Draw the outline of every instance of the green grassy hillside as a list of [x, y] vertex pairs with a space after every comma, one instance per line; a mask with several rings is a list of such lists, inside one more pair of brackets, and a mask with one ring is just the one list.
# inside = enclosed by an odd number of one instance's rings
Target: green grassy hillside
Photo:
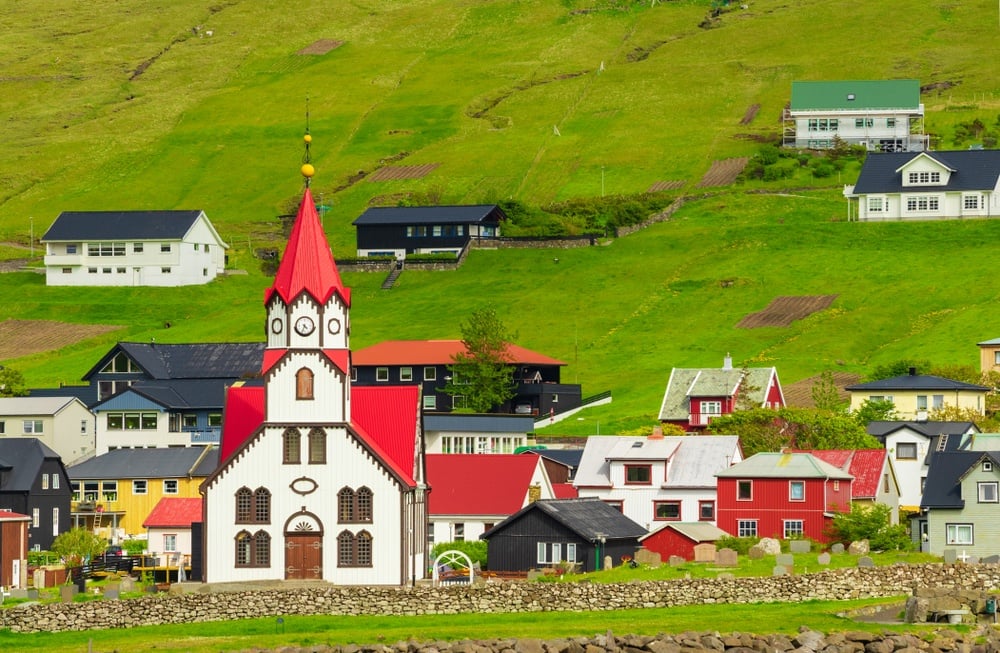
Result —
[[[944, 148], [953, 146], [957, 125], [977, 118], [991, 126], [1000, 112], [999, 65], [982, 47], [996, 38], [996, 7], [988, 3], [932, 4], [759, 1], [725, 13], [704, 29], [711, 2], [501, 1], [487, 3], [440, 0], [338, 3], [131, 1], [59, 5], [25, 0], [5, 9], [0, 37], [0, 143], [0, 242], [27, 244], [31, 229], [37, 238], [62, 210], [203, 208], [229, 244], [232, 266], [249, 272], [194, 289], [47, 289], [41, 276], [23, 273], [0, 275], [0, 317], [122, 324], [122, 330], [57, 351], [1, 361], [24, 371], [31, 386], [76, 381], [115, 340], [202, 341], [262, 338], [264, 278], [252, 250], [282, 243], [278, 219], [302, 192], [298, 171], [307, 97], [317, 174], [312, 191], [332, 208], [323, 221], [337, 255], [353, 252], [352, 220], [368, 205], [419, 192], [452, 204], [514, 198], [534, 205], [577, 197], [639, 193], [658, 180], [684, 180], [691, 194], [713, 160], [754, 154], [760, 139], [775, 137], [793, 79], [914, 77], [936, 89], [924, 94], [928, 128]], [[775, 364], [785, 384], [829, 368], [853, 371], [907, 356], [974, 365], [975, 342], [998, 335], [991, 256], [1000, 228], [993, 222], [866, 225], [848, 223], [839, 185], [854, 182], [849, 168], [838, 178], [807, 182], [827, 187], [800, 192], [754, 182], [688, 204], [670, 221], [604, 246], [568, 251], [476, 251], [459, 272], [404, 274], [396, 290], [380, 291], [381, 275], [346, 274], [354, 291], [353, 346], [389, 339], [459, 337], [458, 323], [477, 307], [492, 301], [524, 345], [567, 361], [564, 379], [583, 383], [585, 393], [613, 390], [615, 402], [553, 430], [583, 433], [619, 430], [653, 422], [670, 367], [718, 365], [727, 351], [738, 362]], [[739, 319], [780, 295], [838, 294], [832, 309], [783, 329], [736, 329]], [[384, 165], [441, 164], [424, 179], [374, 183], [362, 177]], [[296, 54], [323, 38], [342, 42], [324, 55]], [[749, 126], [739, 122], [753, 103], [762, 107]], [[24, 256], [24, 250], [3, 245], [0, 258]]]

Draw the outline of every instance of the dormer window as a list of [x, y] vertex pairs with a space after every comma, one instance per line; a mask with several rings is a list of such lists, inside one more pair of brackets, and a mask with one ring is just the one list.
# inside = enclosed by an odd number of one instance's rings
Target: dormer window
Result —
[[647, 464], [640, 464], [638, 465], [625, 465], [625, 485], [652, 485], [651, 465]]
[[941, 183], [941, 173], [937, 171], [921, 171], [917, 172], [911, 172], [907, 173], [907, 185], [936, 185]]

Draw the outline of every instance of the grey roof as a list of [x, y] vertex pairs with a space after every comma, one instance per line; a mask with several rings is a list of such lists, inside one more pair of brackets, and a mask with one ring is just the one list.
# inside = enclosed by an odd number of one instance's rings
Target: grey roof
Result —
[[575, 469], [579, 467], [582, 457], [584, 448], [564, 448], [562, 449], [532, 449], [521, 452], [523, 454], [536, 454], [543, 458], [548, 459]]
[[540, 510], [566, 528], [584, 539], [593, 540], [602, 536], [607, 540], [638, 538], [647, 533], [646, 529], [625, 516], [621, 511], [597, 498], [584, 498], [580, 499], [556, 499], [535, 501], [508, 518], [483, 535], [484, 539], [517, 520], [529, 511]]
[[0, 491], [9, 492], [27, 492], [31, 490], [43, 463], [47, 459], [61, 460], [59, 454], [37, 439], [32, 437], [22, 438], [4, 438], [0, 443], [0, 469], [10, 470]]
[[258, 376], [261, 370], [266, 342], [231, 343], [172, 344], [120, 342], [115, 346], [82, 378], [87, 379], [100, 371], [120, 350], [127, 354], [151, 379], [177, 379], [238, 378]]
[[69, 404], [76, 402], [85, 407], [82, 401], [75, 397], [41, 397], [29, 396], [27, 397], [10, 397], [0, 398], [0, 416], [56, 415]]
[[720, 478], [816, 478], [852, 480], [854, 476], [808, 453], [760, 452], [741, 462], [718, 472], [716, 476]]
[[211, 447], [193, 446], [184, 447], [129, 449], [116, 449], [68, 468], [67, 471], [71, 480], [147, 478], [176, 478], [189, 476], [207, 477], [217, 468], [219, 460], [219, 449], [216, 445]]
[[[735, 394], [743, 374], [743, 370], [734, 368], [674, 368], [668, 381], [659, 413], [659, 420], [687, 420], [690, 413], [689, 397], [730, 397]], [[774, 367], [766, 368], [748, 368], [748, 382], [756, 389], [749, 398], [756, 404], [764, 405], [772, 376], [778, 375]]]
[[[226, 392], [229, 384], [219, 379], [182, 379], [174, 380], [139, 381], [122, 392], [94, 406], [92, 410], [113, 407], [108, 404], [121, 401], [122, 396], [130, 394], [144, 398], [167, 409], [211, 409], [224, 407]], [[117, 405], [112, 408], [121, 408]]]
[[987, 346], [1000, 345], [1000, 338], [992, 338], [994, 339], [987, 340], [977, 343], [978, 346]]
[[961, 480], [970, 469], [984, 459], [992, 460], [996, 468], [1000, 468], [1000, 452], [964, 452], [941, 452], [931, 457], [921, 501], [921, 508], [945, 508], [960, 509], [965, 505], [961, 493]]
[[925, 390], [962, 391], [976, 391], [985, 392], [990, 391], [988, 387], [963, 382], [931, 375], [907, 374], [886, 379], [882, 379], [870, 382], [851, 385], [846, 387], [846, 391], [873, 391], [890, 390], [913, 391]]
[[436, 206], [398, 207], [373, 207], [368, 209], [360, 216], [353, 221], [353, 225], [391, 225], [446, 224], [466, 224], [481, 223], [494, 224], [507, 218], [504, 213], [496, 204], [484, 205]]
[[671, 458], [667, 481], [660, 486], [666, 488], [712, 488], [716, 486], [715, 473], [730, 466], [740, 451], [739, 437], [735, 435], [688, 435], [657, 438], [641, 436], [592, 436], [588, 438], [573, 483], [577, 487], [611, 487], [610, 469], [612, 460], [663, 460]]
[[[1000, 173], [1000, 150], [960, 150], [950, 151], [868, 153], [854, 188], [854, 194], [943, 191], [992, 190], [996, 187]], [[904, 187], [902, 173], [899, 169], [916, 157], [928, 157], [953, 170], [946, 185], [910, 187]]]
[[979, 430], [975, 423], [970, 421], [871, 421], [866, 428], [867, 432], [871, 435], [884, 440], [885, 436], [899, 430], [907, 429], [919, 434], [929, 437], [940, 435], [961, 435], [978, 432]]
[[527, 433], [534, 430], [534, 420], [532, 416], [490, 414], [466, 414], [439, 413], [437, 414], [424, 414], [424, 432], [439, 431], [460, 431], [488, 433], [492, 432], [503, 433]]
[[723, 537], [728, 537], [729, 533], [708, 522], [668, 522], [651, 532], [639, 538], [640, 542], [665, 529], [670, 529], [675, 531], [695, 542], [714, 542]]
[[177, 210], [175, 211], [66, 211], [59, 215], [42, 238], [40, 242], [57, 241], [110, 240], [181, 240], [204, 212], [200, 210]]

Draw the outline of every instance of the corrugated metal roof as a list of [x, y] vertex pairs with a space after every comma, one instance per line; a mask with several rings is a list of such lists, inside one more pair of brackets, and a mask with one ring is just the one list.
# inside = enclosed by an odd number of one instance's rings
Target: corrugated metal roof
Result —
[[544, 475], [544, 470], [540, 458], [509, 454], [426, 454], [426, 462], [428, 483], [433, 487], [428, 499], [428, 510], [431, 515], [511, 515], [523, 507], [533, 475], [541, 468]]
[[831, 81], [792, 81], [790, 109], [794, 111], [829, 110], [878, 110], [897, 109], [913, 111], [919, 110], [920, 102], [920, 86], [918, 80], [908, 79], [899, 80], [853, 80]]
[[343, 285], [333, 255], [322, 228], [310, 190], [306, 188], [287, 244], [277, 271], [273, 285], [265, 292], [265, 305], [275, 293], [281, 297], [285, 304], [290, 304], [301, 292], [307, 292], [319, 305], [324, 305], [333, 294], [337, 294], [347, 307], [351, 305], [350, 290]]
[[237, 379], [259, 375], [266, 342], [226, 343], [172, 344], [119, 342], [83, 377], [88, 380], [106, 366], [109, 361], [120, 352], [124, 352], [132, 360], [151, 378], [160, 380], [199, 379]]
[[16, 491], [23, 492], [30, 492], [33, 488], [45, 460], [61, 460], [60, 456], [52, 449], [34, 437], [20, 437], [16, 438], [3, 438], [0, 442], [0, 468], [6, 468], [11, 470], [4, 480], [3, 491], [8, 492]]
[[179, 498], [163, 497], [156, 505], [142, 524], [144, 528], [190, 528], [193, 523], [202, 521], [202, 498]]
[[75, 402], [84, 405], [76, 397], [29, 397], [10, 397], [0, 398], [0, 416], [28, 416], [55, 415], [68, 405]]
[[860, 449], [858, 450], [801, 450], [800, 453], [808, 453], [850, 474], [854, 479], [852, 483], [852, 499], [872, 499], [877, 496], [886, 464], [888, 452], [884, 449]]
[[134, 240], [180, 240], [188, 233], [198, 219], [205, 214], [200, 210], [175, 210], [173, 211], [66, 211], [61, 213], [42, 237], [40, 242], [63, 241], [87, 241], [104, 240], [111, 241]]
[[[454, 363], [454, 355], [467, 352], [464, 342], [460, 340], [395, 340], [382, 342], [353, 352], [352, 360], [353, 366], [399, 365], [448, 365]], [[536, 364], [562, 366], [566, 363], [508, 342], [507, 351], [510, 364]]]
[[989, 388], [982, 386], [931, 375], [907, 374], [881, 380], [847, 386], [848, 391], [906, 390], [948, 390], [952, 391], [959, 390], [988, 392]]
[[424, 419], [424, 432], [445, 431], [449, 432], [458, 431], [470, 431], [484, 433], [508, 433], [525, 434], [534, 430], [534, 418], [530, 416], [499, 414], [479, 414], [440, 413], [436, 414], [425, 414]]
[[130, 449], [115, 449], [68, 468], [67, 472], [72, 480], [102, 480], [140, 478], [178, 478], [196, 475], [195, 471], [209, 467], [214, 470], [219, 460], [219, 447], [192, 446], [183, 447]]
[[[660, 439], [641, 436], [592, 436], [587, 439], [573, 483], [577, 487], [611, 487], [610, 466], [612, 460], [633, 459], [637, 456], [641, 459], [665, 459], [672, 456], [667, 479], [663, 487], [712, 488], [716, 486], [715, 473], [733, 464], [735, 459], [741, 458], [739, 437], [735, 435], [688, 435], [684, 436], [668, 436]], [[627, 456], [616, 452], [627, 452]]]
[[796, 479], [815, 478], [851, 480], [852, 475], [808, 453], [760, 452], [743, 461], [716, 473], [717, 478], [791, 478]]

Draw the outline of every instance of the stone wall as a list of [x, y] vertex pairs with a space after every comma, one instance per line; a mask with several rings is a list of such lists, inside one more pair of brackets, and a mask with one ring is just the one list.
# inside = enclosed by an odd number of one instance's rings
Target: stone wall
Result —
[[0, 611], [4, 619], [3, 626], [17, 632], [81, 630], [292, 615], [393, 615], [452, 614], [464, 612], [499, 613], [577, 610], [610, 610], [699, 604], [760, 603], [811, 600], [841, 600], [910, 594], [916, 586], [992, 590], [1000, 588], [1000, 564], [962, 565], [898, 565], [878, 567], [837, 569], [814, 574], [752, 578], [672, 580], [613, 584], [577, 583], [493, 582], [467, 586], [435, 587], [359, 587], [320, 585], [294, 589], [152, 595], [128, 600], [97, 600], [78, 603], [24, 604]]

